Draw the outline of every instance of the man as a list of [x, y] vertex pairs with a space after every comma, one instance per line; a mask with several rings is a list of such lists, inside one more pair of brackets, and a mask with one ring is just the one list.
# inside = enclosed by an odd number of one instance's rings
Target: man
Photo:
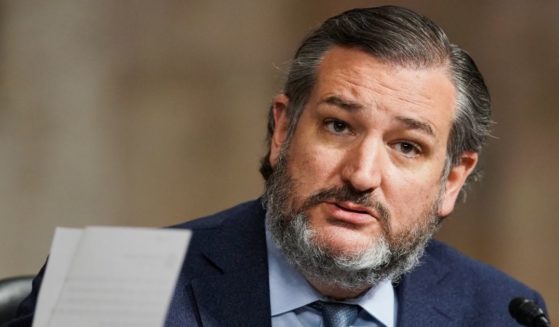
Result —
[[[195, 231], [167, 318], [167, 326], [498, 326], [516, 325], [507, 311], [509, 300], [520, 295], [544, 304], [537, 293], [496, 270], [467, 258], [445, 245], [430, 239], [442, 220], [452, 212], [466, 182], [476, 176], [475, 165], [490, 128], [490, 98], [482, 77], [468, 54], [448, 41], [443, 31], [431, 21], [407, 9], [389, 6], [348, 11], [330, 19], [307, 37], [295, 55], [283, 93], [274, 98], [269, 116], [268, 129], [269, 151], [262, 161], [261, 171], [267, 183], [263, 198], [214, 215], [177, 226]], [[20, 306], [20, 319], [10, 326], [30, 324], [42, 273], [35, 280], [33, 294]]]

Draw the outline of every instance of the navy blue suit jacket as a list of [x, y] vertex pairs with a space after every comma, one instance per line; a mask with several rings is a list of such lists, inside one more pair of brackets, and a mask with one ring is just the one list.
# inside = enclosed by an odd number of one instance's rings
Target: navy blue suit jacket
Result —
[[[245, 203], [214, 215], [175, 226], [173, 228], [187, 228], [194, 231], [186, 259], [181, 271], [165, 326], [271, 326], [266, 244], [265, 239], [265, 213], [259, 200]], [[543, 307], [543, 301], [539, 294], [497, 270], [468, 258], [440, 242], [433, 240], [428, 246], [419, 266], [403, 277], [395, 287], [398, 304], [397, 326], [519, 326], [508, 314], [508, 303], [513, 297], [521, 296], [533, 299]], [[21, 305], [18, 318], [6, 327], [30, 326], [42, 275], [42, 271], [35, 280], [32, 294]]]

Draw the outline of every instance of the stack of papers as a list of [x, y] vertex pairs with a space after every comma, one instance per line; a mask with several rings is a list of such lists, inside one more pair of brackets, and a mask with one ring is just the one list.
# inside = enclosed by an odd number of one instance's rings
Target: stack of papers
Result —
[[33, 327], [73, 327], [106, 326], [117, 327], [122, 326], [159, 327], [163, 325], [192, 232], [185, 230], [115, 227], [87, 227], [83, 229], [57, 228], [51, 250], [36, 309]]

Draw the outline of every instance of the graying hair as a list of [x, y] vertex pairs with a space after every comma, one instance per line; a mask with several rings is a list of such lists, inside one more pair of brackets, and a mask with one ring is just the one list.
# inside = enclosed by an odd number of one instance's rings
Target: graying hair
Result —
[[[286, 141], [289, 141], [294, 132], [304, 107], [314, 86], [318, 67], [325, 53], [334, 46], [354, 48], [364, 51], [385, 62], [411, 68], [423, 68], [441, 66], [447, 66], [457, 92], [456, 109], [452, 128], [448, 140], [446, 173], [450, 166], [459, 164], [461, 156], [465, 151], [480, 152], [490, 133], [491, 121], [490, 95], [482, 76], [473, 60], [468, 53], [456, 45], [450, 43], [444, 31], [431, 20], [408, 9], [395, 6], [385, 6], [372, 8], [353, 9], [328, 19], [320, 27], [305, 38], [295, 55], [289, 70], [284, 92], [289, 99], [287, 114], [289, 121]], [[271, 138], [275, 130], [272, 107], [268, 113], [267, 135], [268, 152], [261, 160], [260, 171], [264, 179], [268, 179], [273, 170], [269, 160]], [[476, 180], [480, 176], [477, 167], [467, 180]]]

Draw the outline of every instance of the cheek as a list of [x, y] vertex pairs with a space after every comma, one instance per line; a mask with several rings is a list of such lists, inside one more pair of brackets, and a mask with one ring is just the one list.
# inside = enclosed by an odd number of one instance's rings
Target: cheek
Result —
[[392, 216], [391, 223], [392, 229], [396, 232], [406, 228], [416, 223], [418, 219], [423, 219], [426, 211], [431, 209], [433, 203], [437, 198], [440, 187], [440, 175], [431, 173], [426, 175], [416, 174], [408, 174], [400, 172], [391, 175], [386, 181], [383, 191]]
[[336, 152], [326, 148], [316, 147], [309, 147], [297, 146], [294, 150], [289, 152], [289, 171], [297, 188], [297, 193], [303, 196], [307, 196], [319, 189], [327, 187], [337, 186], [335, 179], [338, 174], [337, 171], [339, 165]]

